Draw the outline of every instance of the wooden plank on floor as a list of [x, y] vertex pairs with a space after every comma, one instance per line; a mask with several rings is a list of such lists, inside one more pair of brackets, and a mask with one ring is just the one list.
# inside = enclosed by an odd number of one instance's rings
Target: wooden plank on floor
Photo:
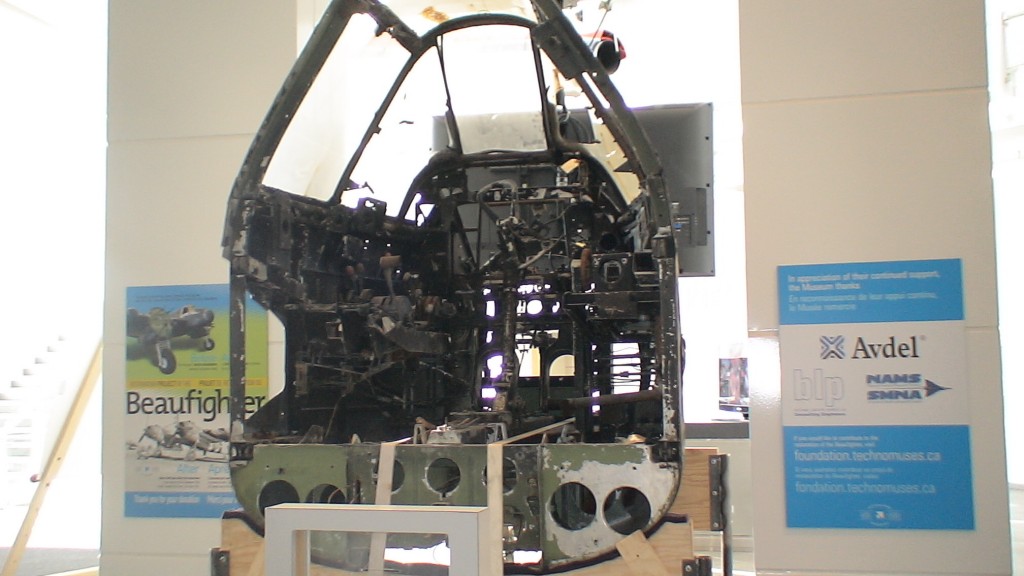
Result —
[[642, 532], [639, 530], [617, 542], [616, 547], [627, 566], [632, 576], [669, 576], [669, 572], [664, 567], [660, 558]]

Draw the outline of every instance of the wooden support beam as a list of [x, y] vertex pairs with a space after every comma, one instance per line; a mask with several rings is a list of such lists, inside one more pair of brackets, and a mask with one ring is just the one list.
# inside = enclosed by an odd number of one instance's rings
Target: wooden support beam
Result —
[[[375, 494], [375, 505], [387, 505], [391, 502], [396, 446], [407, 441], [408, 439], [398, 441], [381, 443], [379, 451], [377, 470], [377, 484]], [[375, 533], [371, 535], [370, 553], [368, 563], [368, 570], [372, 572], [383, 571], [385, 562], [384, 558], [387, 534]]]

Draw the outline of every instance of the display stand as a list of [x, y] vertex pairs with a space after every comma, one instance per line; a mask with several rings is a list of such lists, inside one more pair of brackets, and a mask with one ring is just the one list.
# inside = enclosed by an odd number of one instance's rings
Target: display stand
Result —
[[[723, 573], [731, 574], [731, 546], [729, 542], [727, 503], [724, 476], [726, 457], [712, 448], [687, 449], [682, 486], [661, 526], [648, 536], [639, 531], [624, 537], [616, 546], [620, 556], [597, 564], [559, 573], [569, 576], [625, 576], [670, 575], [701, 576], [712, 572], [709, 558], [694, 556], [693, 530], [717, 531], [722, 533]], [[273, 556], [283, 559], [285, 572], [266, 572], [284, 576], [295, 567], [291, 553], [275, 549], [273, 533], [266, 541], [243, 515], [229, 513], [222, 519], [221, 546], [211, 552], [211, 576], [263, 576], [266, 550], [273, 549]], [[282, 510], [287, 514], [300, 514], [302, 510], [325, 510], [338, 518], [338, 510], [354, 510], [372, 517], [377, 509], [381, 518], [388, 516], [400, 519], [401, 529], [382, 525], [382, 532], [410, 532], [417, 514], [431, 513], [440, 514], [455, 507], [405, 506], [358, 505], [283, 505], [268, 509], [271, 520]], [[500, 549], [494, 554], [473, 550], [465, 557], [461, 543], [452, 541], [452, 575], [458, 574], [455, 561], [479, 562], [480, 574], [502, 574], [493, 570], [494, 558], [500, 559]], [[285, 531], [298, 535], [299, 547], [293, 550], [301, 552], [302, 530], [339, 529], [341, 521], [352, 529], [364, 532], [375, 530], [365, 519], [352, 517], [350, 521], [330, 519], [331, 528], [310, 525], [290, 524]], [[483, 507], [460, 507], [455, 511], [462, 513], [464, 509], [477, 520], [475, 526], [483, 545], [488, 541], [493, 523]], [[298, 566], [313, 576], [345, 576], [357, 574], [365, 576], [374, 572], [353, 572], [311, 563]], [[442, 522], [432, 520], [423, 531], [428, 533], [447, 532]], [[290, 547], [295, 537], [283, 541]]]
[[[309, 539], [311, 531], [371, 532], [376, 536], [391, 533], [427, 534], [432, 533], [445, 534], [451, 551], [450, 576], [501, 576], [493, 571], [488, 555], [496, 553], [487, 543], [487, 507], [444, 506], [360, 505], [322, 504], [283, 504], [267, 508], [267, 527], [265, 541], [265, 574], [284, 576], [306, 576], [310, 574]], [[371, 557], [371, 567], [365, 574], [383, 574], [383, 536], [379, 559]], [[372, 567], [379, 562], [380, 568]]]

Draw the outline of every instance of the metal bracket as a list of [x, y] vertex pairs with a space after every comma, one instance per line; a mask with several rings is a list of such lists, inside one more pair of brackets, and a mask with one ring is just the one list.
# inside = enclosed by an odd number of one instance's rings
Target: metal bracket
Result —
[[682, 572], [683, 576], [712, 576], [712, 559], [708, 556], [699, 556], [695, 558], [683, 560], [682, 565]]
[[653, 445], [652, 450], [652, 457], [657, 462], [676, 462], [680, 461], [682, 457], [682, 453], [679, 442], [667, 441], [662, 441]]
[[722, 532], [722, 567], [724, 576], [732, 576], [733, 571], [732, 552], [732, 529], [729, 519], [730, 507], [727, 477], [728, 463], [728, 454], [719, 454], [709, 457], [709, 468], [711, 499], [711, 530]]
[[544, 21], [534, 29], [534, 37], [536, 42], [547, 54], [566, 78], [576, 79], [590, 68], [590, 63], [582, 56], [565, 43], [574, 36], [578, 36], [573, 29], [566, 30], [566, 21], [558, 19]]
[[711, 530], [716, 531], [724, 531], [728, 522], [727, 512], [725, 508], [726, 497], [725, 486], [725, 475], [728, 456], [723, 454], [711, 456], [709, 460], [710, 489], [711, 511]]
[[210, 552], [211, 570], [210, 569], [211, 576], [230, 576], [230, 551], [217, 548], [212, 548]]
[[238, 462], [247, 462], [252, 460], [254, 456], [253, 444], [246, 442], [232, 442], [229, 447], [230, 461], [234, 464]]

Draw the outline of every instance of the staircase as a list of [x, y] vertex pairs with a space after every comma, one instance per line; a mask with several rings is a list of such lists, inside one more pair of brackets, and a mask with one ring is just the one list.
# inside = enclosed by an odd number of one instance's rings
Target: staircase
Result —
[[35, 489], [33, 477], [42, 473], [46, 458], [85, 366], [78, 348], [58, 336], [53, 343], [47, 346], [25, 366], [0, 382], [0, 509], [29, 504]]

